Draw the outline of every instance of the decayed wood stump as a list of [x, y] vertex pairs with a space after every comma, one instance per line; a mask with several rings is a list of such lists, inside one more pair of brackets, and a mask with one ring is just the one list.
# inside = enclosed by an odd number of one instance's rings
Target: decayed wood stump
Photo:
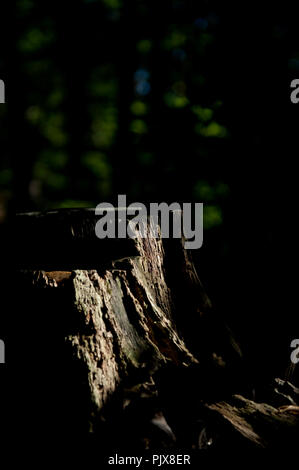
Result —
[[[48, 419], [60, 412], [65, 426], [93, 430], [106, 405], [118, 395], [124, 387], [140, 384], [151, 378], [155, 372], [171, 365], [181, 370], [191, 365], [196, 369], [205, 365], [220, 370], [227, 360], [220, 355], [226, 351], [215, 351], [209, 341], [215, 345], [215, 335], [221, 338], [222, 346], [226, 340], [227, 355], [238, 355], [239, 351], [235, 343], [231, 348], [232, 337], [214, 321], [210, 303], [201, 285], [189, 255], [184, 248], [182, 239], [168, 240], [152, 237], [142, 238], [137, 231], [135, 239], [121, 240], [115, 252], [115, 240], [96, 240], [94, 233], [94, 215], [89, 211], [78, 211], [69, 213], [33, 214], [19, 217], [25, 229], [24, 238], [30, 249], [19, 249], [20, 260], [18, 274], [18, 321], [22, 334], [18, 341], [31, 356], [26, 368], [29, 378], [28, 401], [38, 401], [41, 408], [49, 408]], [[91, 269], [85, 270], [77, 269], [82, 261]], [[69, 243], [74, 250], [72, 270]], [[120, 259], [115, 259], [119, 254], [126, 255], [126, 249], [129, 255]], [[60, 256], [55, 253], [55, 242]], [[41, 270], [43, 261], [47, 269]], [[24, 269], [28, 262], [31, 269]], [[95, 250], [90, 252], [90, 243]], [[35, 269], [35, 261], [39, 269]]]
[[[20, 374], [14, 377], [15, 425], [25, 430], [30, 425], [36, 430], [46, 431], [50, 429], [63, 433], [92, 431], [105, 433], [108, 441], [117, 434], [116, 443], [128, 441], [122, 437], [133, 414], [119, 432], [119, 417], [132, 398], [145, 396], [160, 400], [160, 405], [154, 405], [152, 411], [161, 417], [155, 419], [170, 436], [174, 436], [163, 422], [162, 410], [179, 443], [187, 444], [194, 441], [194, 432], [199, 432], [198, 421], [201, 414], [221, 427], [224, 419], [238, 429], [238, 414], [229, 403], [229, 397], [240, 390], [240, 378], [242, 374], [242, 353], [232, 334], [221, 319], [216, 316], [195, 270], [190, 254], [184, 248], [184, 239], [142, 238], [136, 227], [136, 238], [127, 240], [97, 240], [94, 234], [94, 214], [90, 211], [78, 210], [22, 216], [18, 221], [25, 229], [24, 246], [19, 246], [19, 257], [16, 286], [17, 308], [10, 325], [10, 334], [14, 339], [14, 352], [11, 359]], [[267, 441], [257, 432], [256, 441], [248, 431], [247, 439], [259, 445]]]

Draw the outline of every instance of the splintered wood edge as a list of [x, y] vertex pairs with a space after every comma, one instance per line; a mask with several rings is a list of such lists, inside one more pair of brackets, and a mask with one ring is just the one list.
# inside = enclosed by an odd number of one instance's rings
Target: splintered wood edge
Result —
[[58, 284], [66, 280], [70, 279], [71, 275], [72, 275], [72, 271], [46, 271], [44, 272], [47, 277], [56, 281], [57, 283]]
[[290, 413], [295, 415], [299, 415], [299, 406], [293, 405], [285, 405], [278, 408], [279, 413], [280, 412], [286, 413]]

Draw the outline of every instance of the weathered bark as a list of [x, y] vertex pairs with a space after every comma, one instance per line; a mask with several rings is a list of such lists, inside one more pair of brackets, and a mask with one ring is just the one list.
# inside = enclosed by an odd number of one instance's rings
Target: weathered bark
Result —
[[[36, 248], [30, 240], [31, 222], [27, 226], [27, 239], [39, 269], [33, 269], [34, 263], [29, 264], [31, 269], [19, 269], [17, 275], [17, 309], [14, 318], [16, 325], [14, 333], [15, 351], [26, 353], [26, 365], [15, 380], [21, 384], [20, 401], [16, 399], [18, 420], [17, 425], [27, 426], [29, 422], [37, 429], [44, 431], [50, 427], [65, 432], [103, 431], [108, 443], [113, 439], [115, 446], [129, 442], [124, 435], [135, 426], [139, 429], [141, 417], [148, 409], [148, 416], [141, 418], [159, 428], [166, 445], [173, 445], [173, 434], [165, 422], [163, 412], [180, 445], [192, 445], [205, 430], [206, 422], [221, 429], [228, 423], [249, 442], [258, 445], [267, 445], [267, 441], [259, 427], [251, 429], [250, 419], [259, 411], [259, 421], [262, 427], [272, 419], [273, 425], [293, 427], [293, 421], [281, 419], [279, 412], [270, 410], [240, 397], [234, 398], [233, 405], [229, 400], [241, 387], [242, 353], [231, 332], [215, 314], [200, 282], [189, 253], [184, 249], [184, 241], [180, 239], [168, 240], [152, 237], [142, 238], [136, 228], [136, 239], [122, 240], [118, 252], [112, 241], [96, 240], [93, 229], [94, 217], [89, 213], [77, 211], [74, 224], [74, 212], [39, 217], [35, 215], [34, 229], [47, 242]], [[68, 244], [80, 251], [73, 251], [73, 268], [70, 248], [64, 258], [64, 250], [59, 246], [60, 258], [56, 256], [53, 238], [66, 249]], [[46, 252], [39, 261], [35, 253]], [[90, 269], [78, 269], [81, 262]], [[24, 267], [25, 255], [19, 266]], [[139, 405], [146, 398], [146, 406]], [[58, 237], [62, 229], [62, 242]], [[120, 252], [124, 258], [117, 259]], [[50, 255], [46, 251], [50, 244]]]
[[[138, 256], [129, 257], [119, 260], [109, 261], [120, 254], [113, 249], [113, 241], [98, 240], [100, 249], [93, 252], [95, 270], [47, 271], [18, 270], [20, 302], [19, 313], [23, 310], [22, 330], [26, 332], [35, 361], [28, 366], [32, 372], [32, 394], [36, 394], [36, 386], [40, 386], [40, 378], [45, 379], [45, 387], [51, 388], [51, 398], [59, 410], [68, 408], [67, 417], [79, 415], [77, 426], [92, 430], [104, 407], [124, 384], [136, 385], [145, 381], [161, 366], [170, 362], [178, 365], [187, 366], [198, 361], [188, 349], [173, 320], [173, 303], [170, 290], [165, 281], [164, 251], [161, 239], [139, 237], [134, 240], [122, 240], [123, 254], [132, 254], [132, 246]], [[66, 231], [67, 223], [61, 216], [54, 220], [64, 221], [51, 227], [46, 215], [38, 218], [34, 213], [34, 224], [39, 238], [46, 235], [47, 244], [37, 246], [37, 252], [45, 251], [46, 267], [51, 260], [47, 251], [50, 238], [47, 229], [51, 228], [51, 234], [56, 233], [56, 238], [59, 242], [59, 229], [64, 228], [62, 239], [65, 244], [64, 234], [73, 234], [75, 245], [78, 238], [78, 227], [72, 223], [71, 230]], [[82, 226], [78, 225], [80, 237], [83, 242], [80, 252], [73, 251], [75, 268], [84, 257], [89, 240], [82, 235]], [[60, 380], [61, 396], [53, 391], [53, 383]], [[88, 264], [92, 267], [91, 251], [87, 250]], [[47, 407], [47, 393], [40, 400]], [[47, 358], [50, 362], [39, 361], [38, 355]], [[35, 366], [42, 377], [34, 377]], [[31, 241], [31, 250], [36, 251], [35, 245]], [[26, 311], [31, 311], [30, 318], [24, 310], [24, 306]], [[91, 223], [86, 217], [85, 226]], [[69, 268], [70, 258], [68, 253], [67, 264]], [[100, 245], [104, 246], [103, 258]], [[54, 357], [57, 369], [52, 364]], [[48, 218], [53, 221], [53, 213]], [[58, 268], [64, 265], [59, 261]], [[68, 398], [75, 395], [75, 400]], [[88, 233], [92, 234], [89, 226]]]
[[213, 443], [219, 447], [234, 449], [237, 443], [241, 448], [268, 448], [279, 449], [292, 448], [295, 444], [298, 438], [299, 412], [299, 407], [295, 406], [276, 408], [265, 403], [258, 403], [247, 399], [239, 395], [236, 395], [228, 400], [207, 405], [204, 413], [209, 424], [212, 437]]

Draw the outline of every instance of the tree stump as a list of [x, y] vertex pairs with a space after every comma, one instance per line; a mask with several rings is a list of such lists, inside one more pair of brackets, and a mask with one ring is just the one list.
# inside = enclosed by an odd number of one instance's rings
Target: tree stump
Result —
[[[215, 413], [224, 417], [228, 412], [230, 396], [241, 391], [244, 371], [240, 347], [224, 321], [216, 315], [197, 275], [190, 253], [184, 249], [184, 239], [141, 237], [141, 227], [135, 227], [137, 238], [120, 240], [97, 240], [94, 230], [95, 222], [94, 210], [67, 210], [17, 216], [17, 227], [24, 235], [17, 251], [17, 283], [13, 285], [16, 299], [16, 310], [9, 323], [11, 384], [11, 396], [14, 402], [14, 415], [13, 426], [26, 432], [29, 427], [36, 432], [75, 433], [93, 432], [102, 435], [102, 445], [119, 447], [138, 442], [141, 448], [150, 448], [154, 445], [169, 447], [176, 445], [197, 446], [203, 428], [201, 414], [215, 423]], [[153, 230], [152, 221], [146, 222], [149, 233]]]

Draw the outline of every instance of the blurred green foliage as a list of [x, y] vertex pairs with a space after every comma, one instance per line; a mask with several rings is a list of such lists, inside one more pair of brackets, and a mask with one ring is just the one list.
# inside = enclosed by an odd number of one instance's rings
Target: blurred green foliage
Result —
[[[278, 44], [282, 47], [290, 70], [297, 70], [298, 54], [293, 45], [292, 24], [286, 24], [289, 18], [279, 14], [271, 16], [260, 8], [258, 15], [253, 11], [235, 20], [233, 13], [219, 1], [198, 2], [173, 0], [154, 4], [148, 0], [76, 0], [71, 4], [57, 1], [17, 0], [17, 63], [18, 91], [15, 100], [16, 129], [15, 164], [3, 153], [0, 169], [0, 182], [7, 200], [14, 180], [14, 202], [17, 209], [43, 209], [48, 207], [86, 204], [92, 206], [104, 199], [112, 200], [122, 191], [132, 198], [142, 200], [200, 200], [210, 206], [205, 209], [206, 229], [222, 226], [227, 205], [235, 193], [231, 190], [236, 182], [233, 176], [240, 154], [236, 149], [245, 135], [247, 148], [253, 147], [271, 127], [273, 121], [259, 123], [260, 107], [249, 109], [241, 117], [237, 116], [244, 72], [250, 71], [250, 53], [254, 54], [257, 68], [273, 58]], [[5, 123], [5, 111], [2, 107], [0, 118]], [[236, 49], [239, 41], [243, 49]], [[238, 84], [238, 70], [242, 76]]]
[[[148, 1], [132, 1], [129, 6], [119, 0], [76, 0], [71, 6], [71, 15], [61, 7], [61, 3], [45, 1], [43, 5], [34, 0], [18, 0], [17, 8], [19, 26], [17, 46], [20, 71], [23, 79], [22, 100], [19, 104], [20, 122], [26, 126], [27, 144], [31, 149], [25, 158], [26, 171], [18, 173], [17, 178], [28, 178], [22, 189], [28, 192], [20, 197], [16, 205], [39, 208], [73, 205], [94, 205], [104, 198], [110, 200], [120, 191], [147, 200], [160, 198], [180, 200], [207, 196], [205, 178], [211, 178], [206, 159], [213, 150], [213, 140], [229, 136], [222, 114], [217, 115], [220, 105], [214, 106], [215, 98], [206, 86], [210, 69], [210, 60], [203, 61], [197, 73], [197, 62], [208, 53], [209, 46], [217, 41], [216, 14], [212, 15], [209, 7], [201, 8], [192, 3], [170, 2], [155, 7]], [[185, 177], [190, 174], [190, 182], [183, 181], [178, 191], [177, 180], [187, 152], [189, 164], [203, 153], [202, 168], [195, 164], [196, 170], [184, 171]], [[214, 209], [209, 209], [207, 227], [220, 224]], [[6, 168], [1, 174], [1, 181], [7, 181], [9, 172]], [[216, 92], [216, 101], [222, 97]]]

